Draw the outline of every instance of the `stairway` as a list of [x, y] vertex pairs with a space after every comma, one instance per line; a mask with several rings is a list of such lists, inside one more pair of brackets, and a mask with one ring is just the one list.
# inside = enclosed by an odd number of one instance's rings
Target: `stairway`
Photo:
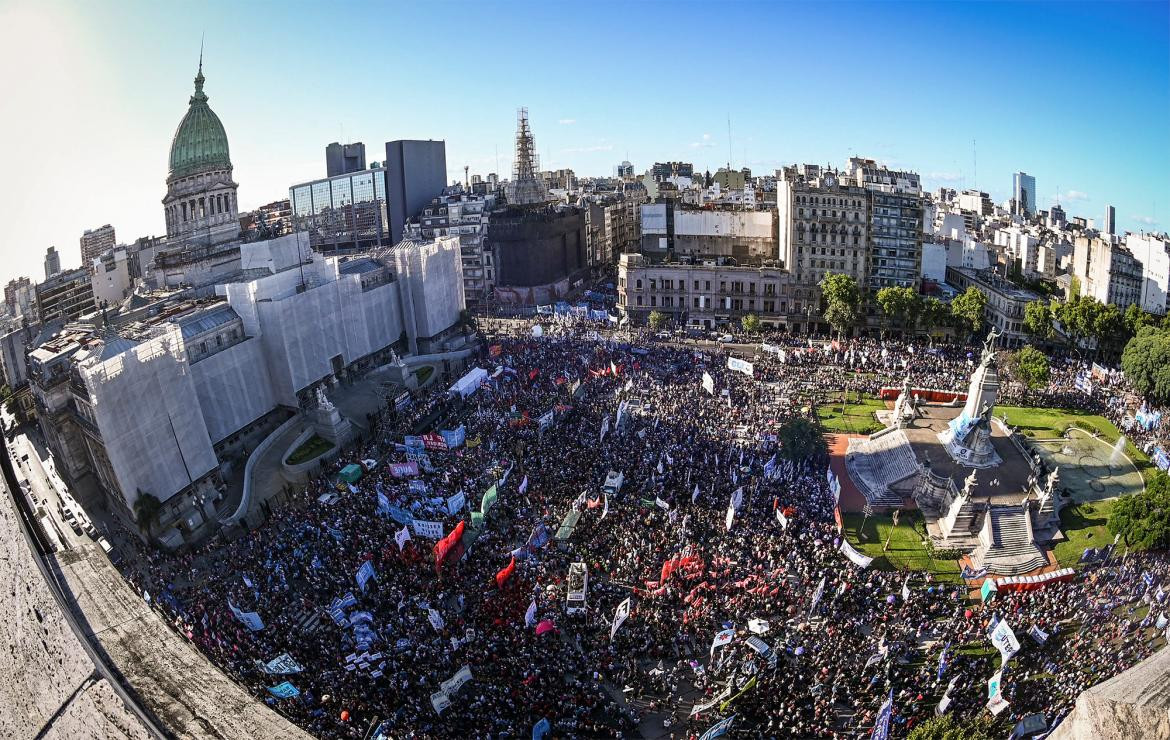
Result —
[[1033, 541], [1026, 506], [995, 506], [989, 512], [992, 540], [990, 548], [981, 546], [971, 553], [977, 567], [986, 567], [995, 574], [1008, 576], [1019, 575], [1044, 566], [1048, 562], [1043, 552]]

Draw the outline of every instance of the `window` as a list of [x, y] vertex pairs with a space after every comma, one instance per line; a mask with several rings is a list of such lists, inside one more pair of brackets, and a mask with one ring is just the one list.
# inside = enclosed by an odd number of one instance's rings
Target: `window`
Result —
[[636, 303], [639, 307], [643, 305], [643, 299], [641, 295], [636, 296]]
[[[641, 290], [642, 288], [642, 280], [637, 278], [636, 283], [636, 289]], [[639, 302], [640, 304], [640, 299]]]

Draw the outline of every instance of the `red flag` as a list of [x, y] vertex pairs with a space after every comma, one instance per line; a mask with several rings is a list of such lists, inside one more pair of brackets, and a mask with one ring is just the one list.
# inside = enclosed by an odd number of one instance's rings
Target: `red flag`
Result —
[[440, 571], [443, 562], [451, 551], [456, 545], [460, 545], [464, 533], [465, 525], [465, 521], [460, 521], [456, 527], [445, 537], [439, 540], [434, 547], [436, 573]]
[[509, 564], [498, 572], [495, 577], [496, 583], [498, 588], [502, 589], [505, 583], [515, 570], [515, 558], [514, 555], [511, 559]]

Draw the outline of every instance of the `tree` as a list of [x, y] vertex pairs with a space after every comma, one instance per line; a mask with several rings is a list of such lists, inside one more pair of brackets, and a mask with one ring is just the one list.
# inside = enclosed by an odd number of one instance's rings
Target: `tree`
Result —
[[1170, 479], [1165, 472], [1157, 471], [1148, 482], [1145, 491], [1120, 498], [1115, 502], [1109, 516], [1107, 527], [1110, 533], [1121, 536], [1127, 546], [1139, 548], [1164, 547], [1170, 544]]
[[1070, 283], [1069, 294], [1070, 300], [1081, 296], [1081, 282], [1078, 276], [1073, 275], [1070, 279]]
[[1011, 355], [1010, 364], [1018, 379], [1022, 381], [1029, 389], [1034, 390], [1044, 387], [1048, 382], [1050, 371], [1049, 358], [1042, 352], [1030, 346], [1025, 346]]
[[1023, 328], [1031, 335], [1043, 341], [1051, 339], [1054, 334], [1052, 308], [1050, 302], [1040, 299], [1025, 304]]
[[1142, 328], [1155, 325], [1155, 318], [1149, 313], [1141, 309], [1135, 302], [1127, 308], [1124, 315], [1128, 336], [1131, 337], [1136, 336]]
[[746, 333], [753, 334], [759, 332], [761, 329], [762, 324], [758, 316], [754, 314], [746, 314], [741, 319], [741, 326]]
[[1091, 316], [1092, 321], [1091, 336], [1096, 340], [1097, 352], [1108, 351], [1109, 356], [1114, 356], [1127, 340], [1127, 326], [1125, 318], [1120, 309], [1114, 304], [1104, 304], [1096, 303]]
[[1126, 378], [1141, 395], [1158, 403], [1170, 403], [1170, 332], [1147, 326], [1128, 342], [1122, 354], [1121, 366]]
[[135, 515], [135, 520], [140, 529], [144, 534], [148, 534], [155, 523], [162, 506], [158, 498], [150, 493], [139, 491], [139, 496], [134, 500], [133, 508]]
[[983, 319], [987, 301], [986, 294], [971, 286], [962, 294], [953, 299], [950, 306], [951, 315], [967, 336], [973, 334], [982, 327]]
[[1083, 339], [1097, 337], [1099, 317], [1103, 307], [1097, 300], [1091, 297], [1074, 296], [1071, 300], [1054, 304], [1053, 311], [1054, 319], [1060, 323], [1061, 329], [1074, 345], [1079, 347]]
[[657, 310], [652, 310], [648, 316], [648, 324], [652, 330], [657, 331], [661, 329], [665, 325], [667, 318], [665, 314]]
[[[912, 324], [916, 322], [918, 312], [917, 307], [921, 302], [916, 291], [908, 287], [896, 287], [890, 286], [879, 289], [875, 296], [875, 300], [883, 315], [883, 334], [889, 327], [889, 323], [893, 322], [906, 325], [909, 331], [913, 331]], [[911, 321], [912, 316], [915, 321]]]
[[[924, 330], [929, 336], [934, 328], [944, 323], [949, 315], [949, 309], [947, 305], [938, 299], [933, 297], [928, 297], [921, 305], [919, 320]], [[933, 336], [930, 341], [933, 342]]]
[[784, 423], [780, 428], [777, 435], [780, 446], [780, 455], [785, 458], [794, 462], [820, 458], [827, 454], [827, 445], [823, 436], [817, 426], [807, 419], [801, 418], [795, 418]]
[[961, 721], [953, 714], [946, 714], [931, 718], [914, 727], [908, 735], [908, 740], [985, 740], [996, 735], [992, 730], [993, 721], [987, 715], [981, 715], [972, 720]]
[[824, 318], [840, 336], [856, 322], [860, 312], [860, 291], [856, 281], [850, 276], [843, 274], [828, 274], [820, 282], [821, 295], [825, 302]]

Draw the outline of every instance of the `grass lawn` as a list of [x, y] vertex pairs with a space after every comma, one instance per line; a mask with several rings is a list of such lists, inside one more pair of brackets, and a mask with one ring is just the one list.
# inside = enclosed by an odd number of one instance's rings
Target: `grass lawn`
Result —
[[289, 465], [297, 465], [311, 460], [333, 448], [333, 444], [315, 434], [296, 448], [286, 461]]
[[[1069, 426], [1075, 426], [1090, 432], [1097, 431], [1106, 442], [1113, 443], [1122, 435], [1114, 424], [1102, 416], [1078, 410], [1000, 406], [996, 406], [994, 412], [997, 417], [1007, 416], [1009, 425], [1018, 427], [1022, 433], [1035, 439], [1051, 439], [1061, 437]], [[1147, 456], [1127, 440], [1126, 451], [1138, 470], [1147, 480], [1154, 470]]]
[[1072, 567], [1076, 565], [1085, 549], [1105, 547], [1113, 541], [1113, 536], [1105, 529], [1109, 513], [1116, 499], [1065, 506], [1061, 511], [1061, 529], [1068, 539], [1056, 545], [1054, 554], [1062, 567]]
[[824, 430], [831, 433], [868, 434], [883, 428], [874, 415], [877, 411], [886, 409], [885, 401], [869, 398], [858, 399], [850, 397], [843, 415], [839, 397], [835, 400], [818, 405], [816, 412], [821, 425]]
[[434, 366], [426, 365], [413, 371], [413, 374], [416, 378], [419, 385], [421, 385], [427, 381], [434, 372]]
[[906, 511], [900, 515], [899, 524], [893, 531], [888, 552], [883, 552], [883, 546], [892, 526], [889, 514], [872, 516], [865, 520], [866, 541], [860, 541], [858, 531], [864, 518], [861, 513], [843, 513], [843, 519], [845, 534], [852, 545], [863, 554], [874, 558], [873, 567], [888, 571], [898, 570], [931, 571], [938, 581], [957, 584], [962, 582], [959, 576], [959, 567], [957, 561], [930, 560], [922, 543], [922, 537], [914, 527], [915, 522], [921, 520], [921, 513]]

